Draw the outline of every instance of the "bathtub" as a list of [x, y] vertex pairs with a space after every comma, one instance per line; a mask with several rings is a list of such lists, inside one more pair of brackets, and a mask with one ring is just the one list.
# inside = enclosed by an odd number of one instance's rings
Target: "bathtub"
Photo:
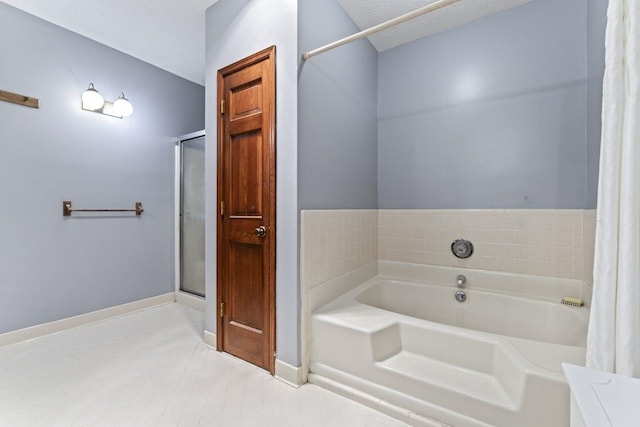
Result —
[[[562, 296], [578, 297], [590, 301], [589, 288], [581, 281], [456, 268], [438, 267], [380, 261], [379, 274], [314, 311], [310, 320], [309, 380], [384, 411], [413, 425], [469, 427], [564, 427], [569, 425], [569, 390], [561, 370], [561, 363], [584, 364], [588, 309], [561, 305]], [[461, 303], [455, 299], [457, 274], [466, 275], [466, 301]]]

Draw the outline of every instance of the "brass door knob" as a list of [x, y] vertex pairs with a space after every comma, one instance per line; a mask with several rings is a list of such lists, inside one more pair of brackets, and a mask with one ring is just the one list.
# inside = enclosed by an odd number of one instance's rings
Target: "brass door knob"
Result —
[[266, 235], [266, 230], [265, 226], [260, 226], [255, 228], [255, 235], [259, 237], [265, 237]]

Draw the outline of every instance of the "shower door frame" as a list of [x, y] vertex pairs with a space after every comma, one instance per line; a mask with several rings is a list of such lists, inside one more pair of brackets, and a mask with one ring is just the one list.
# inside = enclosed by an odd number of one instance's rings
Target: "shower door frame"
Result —
[[174, 233], [174, 273], [174, 285], [177, 302], [187, 305], [202, 311], [205, 311], [205, 302], [206, 296], [201, 296], [181, 290], [182, 270], [182, 223], [181, 219], [182, 197], [182, 175], [183, 169], [182, 144], [188, 141], [203, 137], [206, 139], [205, 130], [202, 130], [180, 136], [176, 139], [175, 150], [175, 167], [174, 222], [175, 226]]

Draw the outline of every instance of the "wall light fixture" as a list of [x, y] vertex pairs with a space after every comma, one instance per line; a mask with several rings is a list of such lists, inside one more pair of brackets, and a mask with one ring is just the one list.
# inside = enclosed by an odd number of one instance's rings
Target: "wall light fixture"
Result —
[[105, 101], [101, 94], [97, 91], [92, 83], [90, 83], [88, 88], [82, 95], [82, 108], [85, 110], [103, 114], [118, 118], [122, 118], [131, 115], [133, 111], [133, 107], [123, 93], [113, 102]]

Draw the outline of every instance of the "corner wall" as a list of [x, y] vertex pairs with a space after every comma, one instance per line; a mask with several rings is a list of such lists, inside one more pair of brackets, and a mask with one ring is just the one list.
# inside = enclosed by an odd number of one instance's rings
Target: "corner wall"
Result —
[[[47, 22], [0, 2], [0, 49], [1, 55], [0, 88], [41, 99], [38, 110], [0, 101], [0, 194], [2, 198], [0, 244], [0, 333], [78, 315], [167, 293], [173, 292], [174, 238], [174, 145], [176, 136], [204, 128], [204, 88], [122, 53]], [[80, 96], [91, 82], [111, 102], [123, 91], [133, 104], [134, 112], [129, 118], [119, 119], [81, 110]], [[71, 200], [75, 208], [133, 208], [136, 201], [142, 201], [145, 212], [140, 218], [98, 215], [91, 218], [62, 218], [62, 200]]]
[[299, 338], [300, 331], [299, 322], [297, 183], [297, 4], [297, 0], [220, 0], [207, 9], [206, 22], [206, 144], [206, 182], [210, 184], [206, 188], [206, 302], [205, 329], [211, 332], [216, 333], [216, 223], [217, 201], [216, 183], [217, 121], [217, 70], [272, 45], [276, 45], [277, 172], [277, 186], [276, 323], [277, 359], [295, 367], [299, 366], [300, 357]]
[[[300, 65], [299, 74], [298, 118], [299, 122], [298, 149], [298, 204], [300, 209], [376, 209], [378, 201], [377, 187], [378, 177], [377, 88], [377, 66], [378, 54], [368, 40], [362, 39], [311, 58]], [[358, 28], [336, 0], [306, 0], [299, 2], [299, 55], [358, 32]]]

